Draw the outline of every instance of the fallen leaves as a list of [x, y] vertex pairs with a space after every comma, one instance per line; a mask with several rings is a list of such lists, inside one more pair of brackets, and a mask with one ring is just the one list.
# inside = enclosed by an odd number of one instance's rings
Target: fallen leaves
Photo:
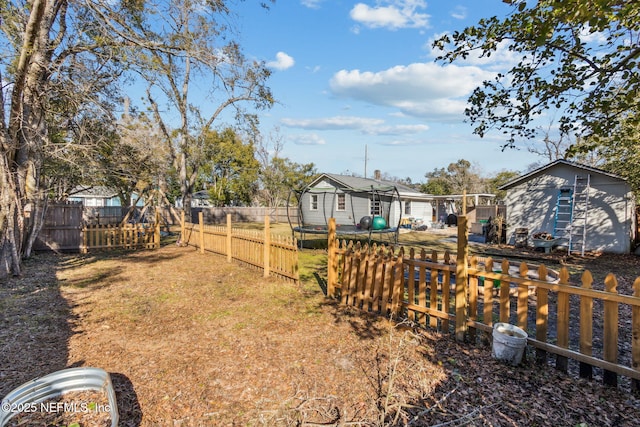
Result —
[[[24, 381], [68, 366], [98, 366], [110, 371], [117, 395], [122, 426], [188, 425], [248, 425], [271, 426], [307, 425], [516, 426], [577, 426], [637, 426], [638, 400], [624, 390], [604, 388], [598, 381], [580, 380], [560, 373], [549, 366], [536, 366], [532, 352], [522, 366], [512, 367], [492, 359], [490, 347], [455, 342], [451, 336], [392, 323], [327, 301], [319, 291], [302, 290], [292, 285], [262, 278], [260, 274], [209, 255], [174, 246], [155, 251], [99, 257], [40, 255], [24, 276], [1, 288], [0, 359], [0, 395], [4, 395]], [[81, 287], [72, 286], [86, 277]]]

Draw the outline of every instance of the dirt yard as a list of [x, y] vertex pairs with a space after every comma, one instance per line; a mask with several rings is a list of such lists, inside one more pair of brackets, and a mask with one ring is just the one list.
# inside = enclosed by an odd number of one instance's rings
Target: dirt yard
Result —
[[623, 389], [604, 388], [597, 381], [585, 382], [529, 363], [514, 368], [492, 359], [490, 348], [456, 343], [451, 338], [342, 309], [324, 297], [311, 271], [304, 272], [305, 282], [299, 286], [262, 278], [261, 272], [229, 264], [222, 258], [173, 245], [154, 251], [93, 256], [41, 254], [26, 262], [24, 277], [0, 283], [0, 397], [27, 380], [67, 367], [94, 366], [109, 371], [117, 392], [121, 426], [354, 426], [412, 425], [419, 426], [632, 426], [640, 424], [640, 401]]

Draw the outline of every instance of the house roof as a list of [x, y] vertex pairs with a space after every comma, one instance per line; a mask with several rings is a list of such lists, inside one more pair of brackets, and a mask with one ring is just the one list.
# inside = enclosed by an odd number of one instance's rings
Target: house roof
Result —
[[205, 200], [210, 198], [210, 196], [208, 190], [200, 190], [198, 191], [193, 193], [192, 196], [193, 199], [200, 199]]
[[345, 189], [352, 191], [369, 191], [373, 190], [382, 191], [392, 191], [397, 188], [399, 195], [411, 197], [425, 197], [427, 195], [408, 186], [401, 184], [389, 181], [343, 175], [327, 173], [323, 173], [307, 186], [308, 189], [313, 188], [320, 182], [326, 178], [327, 178], [339, 184]]
[[498, 188], [501, 190], [506, 190], [527, 181], [533, 177], [544, 172], [544, 171], [559, 165], [571, 166], [591, 173], [595, 173], [607, 176], [624, 181], [627, 181], [623, 177], [597, 168], [570, 161], [563, 159], [559, 159], [518, 177]]
[[83, 198], [110, 198], [115, 197], [118, 195], [116, 191], [112, 189], [105, 186], [76, 186], [70, 193], [70, 197]]

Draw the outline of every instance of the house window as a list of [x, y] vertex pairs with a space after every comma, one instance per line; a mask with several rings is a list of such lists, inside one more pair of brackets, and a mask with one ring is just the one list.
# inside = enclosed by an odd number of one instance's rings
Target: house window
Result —
[[318, 209], [318, 195], [311, 195], [310, 200], [310, 210], [315, 211], [319, 210]]
[[411, 215], [411, 201], [405, 201], [404, 212], [405, 215]]
[[337, 194], [337, 203], [336, 210], [339, 211], [345, 211], [346, 209], [346, 195], [344, 194]]
[[382, 212], [382, 210], [381, 201], [377, 198], [376, 198], [372, 195], [370, 198], [370, 214], [373, 216], [381, 216]]

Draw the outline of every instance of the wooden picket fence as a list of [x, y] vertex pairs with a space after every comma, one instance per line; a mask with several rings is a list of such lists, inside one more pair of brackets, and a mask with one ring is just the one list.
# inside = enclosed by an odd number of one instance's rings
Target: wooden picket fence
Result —
[[[546, 366], [548, 354], [555, 354], [555, 368], [567, 373], [570, 359], [579, 363], [579, 376], [592, 379], [594, 367], [601, 368], [604, 384], [617, 385], [618, 375], [630, 378], [633, 391], [640, 391], [640, 276], [634, 281], [632, 296], [617, 293], [617, 281], [613, 274], [607, 275], [601, 290], [593, 289], [594, 281], [589, 271], [583, 272], [580, 286], [569, 283], [569, 272], [565, 267], [554, 273], [542, 265], [534, 269], [524, 263], [515, 266], [506, 260], [496, 264], [491, 258], [469, 257], [465, 249], [469, 244], [464, 238], [466, 226], [465, 216], [459, 218], [458, 251], [463, 257], [444, 254], [409, 251], [336, 240], [335, 231], [329, 226], [328, 294], [346, 305], [398, 319], [410, 319], [419, 324], [453, 334], [460, 341], [487, 340], [495, 322], [513, 323], [529, 333], [527, 344], [535, 349], [535, 361]], [[602, 338], [594, 339], [594, 329]]]
[[160, 247], [160, 223], [158, 214], [156, 214], [156, 222], [149, 224], [111, 224], [103, 225], [97, 224], [84, 226], [81, 231], [82, 239], [81, 252], [86, 253], [92, 250], [139, 249], [156, 249]]
[[183, 214], [180, 244], [193, 246], [199, 249], [201, 253], [209, 252], [225, 256], [228, 262], [236, 261], [263, 270], [265, 277], [273, 276], [299, 283], [298, 258], [298, 244], [295, 238], [271, 234], [269, 216], [265, 216], [264, 231], [257, 231], [232, 227], [231, 214], [227, 215], [227, 226], [204, 225], [203, 212], [199, 212], [199, 224], [185, 223]]

